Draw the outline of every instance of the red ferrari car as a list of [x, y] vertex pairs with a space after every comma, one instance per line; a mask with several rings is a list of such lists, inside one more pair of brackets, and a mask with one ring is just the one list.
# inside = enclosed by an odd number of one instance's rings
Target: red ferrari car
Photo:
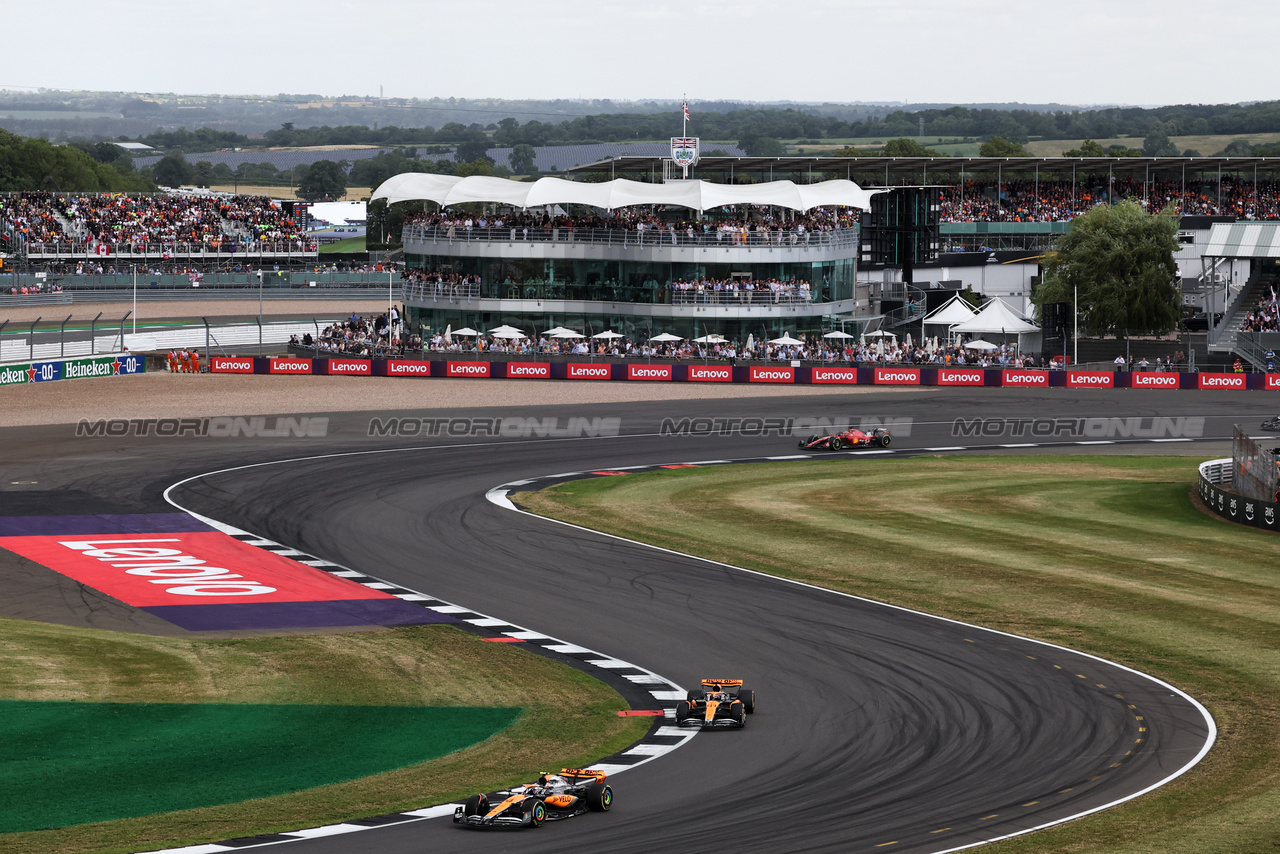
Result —
[[808, 450], [824, 450], [839, 451], [848, 448], [863, 446], [888, 447], [891, 443], [891, 436], [888, 430], [884, 428], [875, 428], [870, 434], [860, 430], [851, 428], [840, 432], [823, 436], [817, 435], [799, 441], [799, 447]]

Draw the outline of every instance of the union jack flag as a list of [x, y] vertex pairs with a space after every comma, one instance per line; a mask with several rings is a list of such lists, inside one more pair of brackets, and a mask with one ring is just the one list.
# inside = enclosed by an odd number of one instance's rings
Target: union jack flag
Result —
[[684, 121], [688, 121], [690, 117], [689, 114], [689, 110], [687, 100], [685, 100], [682, 105]]

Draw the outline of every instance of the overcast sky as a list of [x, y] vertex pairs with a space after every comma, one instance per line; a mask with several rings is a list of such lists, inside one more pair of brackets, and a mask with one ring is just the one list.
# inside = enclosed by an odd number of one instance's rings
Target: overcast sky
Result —
[[1069, 3], [1005, 0], [723, 0], [539, 0], [520, 2], [501, 0], [307, 0], [299, 2], [229, 0], [183, 3], [138, 0], [120, 5], [64, 0], [53, 5], [10, 3], [0, 88], [34, 87], [188, 93], [369, 95], [443, 97], [673, 99], [687, 92], [692, 106], [700, 99], [1121, 104], [1221, 103], [1280, 98], [1273, 58], [1280, 6], [1275, 0], [1075, 0]]

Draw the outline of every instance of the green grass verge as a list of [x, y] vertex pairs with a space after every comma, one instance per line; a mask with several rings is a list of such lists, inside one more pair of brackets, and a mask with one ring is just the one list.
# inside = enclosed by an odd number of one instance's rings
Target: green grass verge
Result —
[[[517, 716], [513, 724], [481, 742], [431, 760], [362, 777], [265, 797], [107, 821], [81, 816], [82, 823], [55, 829], [0, 834], [0, 849], [8, 854], [137, 851], [279, 831], [420, 807], [523, 782], [541, 768], [586, 764], [635, 742], [647, 730], [650, 720], [616, 716], [627, 705], [616, 692], [587, 675], [512, 645], [488, 643], [448, 626], [414, 626], [379, 631], [216, 640], [153, 637], [14, 620], [0, 620], [0, 700], [46, 703], [209, 704], [246, 710], [275, 705], [286, 715], [299, 706], [327, 707], [317, 720], [339, 705], [348, 709], [335, 717], [352, 721], [378, 706], [389, 721], [411, 719], [429, 706], [451, 714], [463, 709], [501, 703], [500, 713]], [[363, 730], [353, 725], [332, 738], [357, 753], [370, 749]], [[253, 765], [231, 769], [245, 776], [276, 773], [268, 766], [279, 758], [263, 752]], [[19, 809], [8, 795], [0, 792], [0, 815], [10, 824], [9, 814]], [[180, 782], [168, 775], [155, 781], [157, 791]], [[24, 738], [40, 746], [53, 739], [30, 733]], [[23, 797], [36, 800], [45, 793], [28, 791]]]
[[510, 725], [521, 714], [519, 708], [163, 703], [95, 703], [52, 701], [0, 701], [0, 833], [45, 829], [215, 805], [275, 795], [353, 779], [428, 761], [478, 743]]
[[1096, 816], [991, 847], [992, 852], [1079, 851], [1137, 854], [1233, 854], [1280, 850], [1280, 536], [1227, 523], [1196, 509], [1193, 459], [1146, 457], [959, 457], [783, 463], [678, 470], [579, 481], [513, 497], [525, 507], [548, 516], [733, 564], [1084, 650], [1137, 668], [1181, 687], [1211, 708], [1219, 728], [1219, 741], [1209, 756], [1187, 775], [1154, 793]]

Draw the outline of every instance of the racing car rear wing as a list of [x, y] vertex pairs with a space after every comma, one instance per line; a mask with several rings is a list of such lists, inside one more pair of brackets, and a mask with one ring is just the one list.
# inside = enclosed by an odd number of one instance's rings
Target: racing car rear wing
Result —
[[740, 679], [704, 679], [701, 680], [702, 686], [707, 687], [715, 686], [728, 687], [740, 687], [744, 684], [744, 680]]
[[567, 768], [562, 768], [560, 772], [560, 776], [583, 779], [592, 778], [598, 781], [603, 781], [607, 776], [607, 772], [599, 770], [573, 769]]

